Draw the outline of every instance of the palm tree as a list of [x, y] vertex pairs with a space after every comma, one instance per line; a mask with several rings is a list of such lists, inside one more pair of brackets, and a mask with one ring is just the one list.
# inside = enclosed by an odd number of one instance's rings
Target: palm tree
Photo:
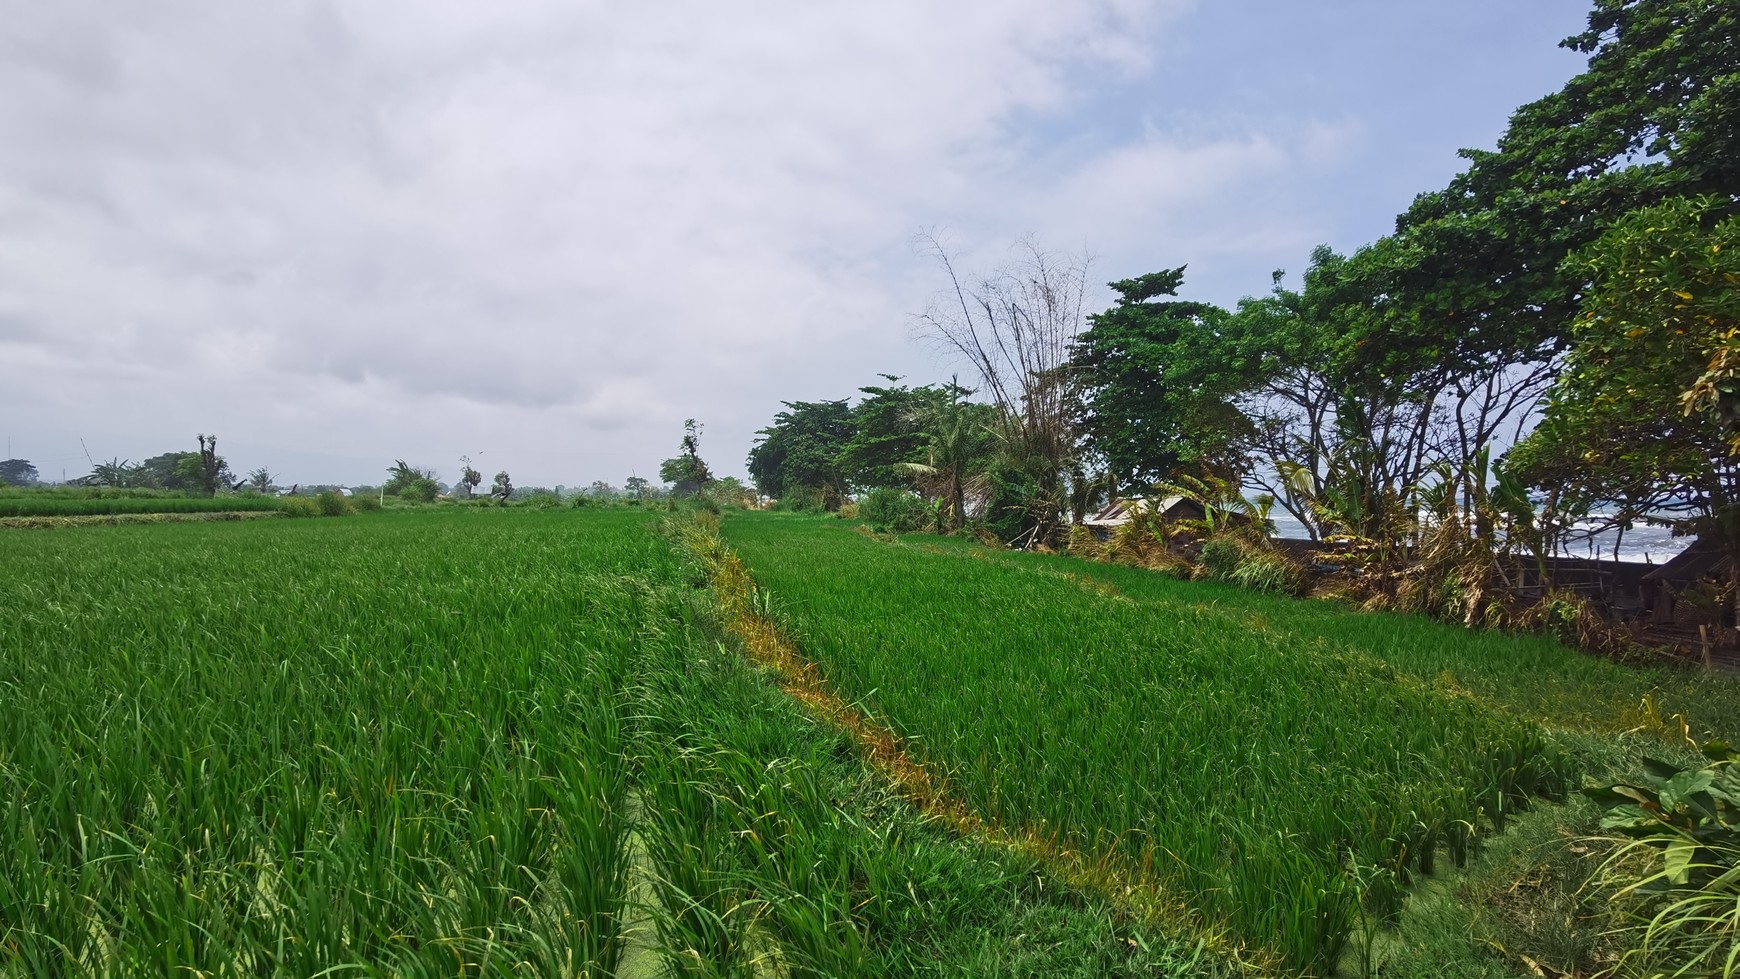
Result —
[[952, 396], [925, 413], [924, 426], [927, 436], [926, 463], [898, 463], [895, 468], [914, 476], [928, 494], [942, 501], [938, 516], [939, 530], [950, 533], [964, 526], [966, 518], [965, 503], [967, 493], [981, 488], [978, 484], [990, 431], [981, 419], [986, 409]]
[[88, 485], [108, 487], [132, 487], [142, 485], [142, 467], [132, 465], [129, 460], [113, 458], [107, 462], [94, 464], [93, 471], [81, 480]]

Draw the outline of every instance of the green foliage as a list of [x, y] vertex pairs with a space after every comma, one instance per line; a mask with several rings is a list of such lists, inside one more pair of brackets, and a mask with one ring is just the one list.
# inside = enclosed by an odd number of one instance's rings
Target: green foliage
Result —
[[0, 462], [0, 485], [23, 486], [32, 486], [38, 481], [39, 475], [37, 468], [27, 460], [19, 459], [7, 459]]
[[692, 496], [706, 488], [714, 479], [709, 468], [699, 455], [698, 448], [703, 426], [692, 418], [685, 421], [679, 456], [666, 460], [661, 464], [660, 473], [661, 479], [672, 485], [673, 494], [679, 496]]
[[1445, 190], [1421, 195], [1398, 221], [1398, 236], [1414, 256], [1404, 286], [1424, 325], [1443, 323], [1445, 338], [1472, 360], [1490, 351], [1554, 347], [1564, 337], [1585, 279], [1580, 268], [1560, 264], [1567, 255], [1587, 245], [1623, 214], [1673, 196], [1709, 192], [1731, 196], [1740, 184], [1734, 133], [1740, 132], [1740, 62], [1737, 17], [1730, 5], [1699, 0], [1596, 0], [1585, 30], [1563, 44], [1589, 56], [1588, 67], [1557, 92], [1518, 108], [1494, 151], [1463, 150], [1470, 165]]
[[[1630, 841], [1605, 863], [1603, 879], [1632, 920], [1627, 930], [1634, 944], [1621, 962], [1630, 975], [1740, 976], [1740, 770], [1733, 766], [1738, 755], [1724, 742], [1712, 741], [1702, 748], [1708, 764], [1693, 769], [1646, 757], [1642, 784], [1623, 783], [1584, 789], [1584, 793], [1608, 809], [1600, 827]], [[1639, 856], [1646, 856], [1641, 874], [1637, 868]]]
[[[1172, 894], [1188, 898], [1204, 923], [1274, 951], [1293, 969], [1329, 972], [1370, 894], [1374, 913], [1394, 902], [1350, 876], [1349, 867], [1381, 868], [1405, 881], [1446, 842], [1460, 862], [1475, 826], [1496, 828], [1532, 794], [1555, 796], [1566, 787], [1569, 764], [1532, 722], [1389, 666], [1378, 657], [1292, 629], [1256, 625], [1236, 593], [1123, 568], [1118, 589], [1084, 588], [1081, 562], [889, 546], [827, 525], [748, 515], [725, 521], [726, 537], [748, 563], [759, 587], [785, 598], [789, 625], [843, 696], [890, 722], [986, 821], [1017, 831], [1030, 830], [1123, 867], [1154, 873]], [[1483, 646], [1482, 637], [1457, 633], [1467, 646]], [[1402, 645], [1389, 624], [1386, 650]]]
[[379, 512], [384, 508], [380, 498], [366, 493], [356, 494], [349, 498], [350, 502], [358, 512]]
[[353, 515], [355, 511], [350, 502], [345, 496], [333, 491], [320, 492], [314, 499], [314, 503], [322, 516], [342, 516]]
[[399, 489], [398, 494], [401, 498], [409, 501], [423, 503], [430, 503], [435, 501], [440, 492], [440, 485], [430, 478], [420, 476], [411, 480]]
[[184, 457], [198, 458], [196, 453], [170, 452], [154, 456], [139, 463], [138, 467], [142, 474], [142, 485], [169, 490], [185, 490], [191, 488], [182, 478]]
[[[410, 490], [410, 499], [421, 501], [421, 494], [427, 491], [428, 486], [432, 486], [439, 492], [438, 474], [432, 468], [423, 466], [414, 466], [401, 459], [395, 461], [394, 465], [387, 469], [388, 479], [381, 488], [385, 495], [394, 496], [404, 496]], [[430, 494], [428, 500], [434, 500], [434, 494]]]
[[757, 441], [748, 456], [747, 469], [758, 491], [764, 495], [782, 499], [800, 487], [819, 490], [837, 504], [846, 491], [846, 481], [838, 462], [857, 432], [852, 413], [845, 400], [821, 402], [782, 402], [787, 409], [776, 414], [771, 425], [757, 433]]
[[322, 515], [322, 508], [319, 502], [315, 498], [307, 497], [287, 497], [278, 501], [279, 507], [288, 517], [316, 517]]
[[1092, 450], [1101, 456], [1122, 485], [1143, 485], [1164, 478], [1185, 461], [1223, 468], [1237, 456], [1247, 421], [1228, 401], [1247, 381], [1243, 374], [1254, 364], [1237, 355], [1227, 342], [1225, 310], [1204, 302], [1154, 301], [1163, 296], [1176, 296], [1185, 270], [1181, 267], [1109, 284], [1120, 296], [1113, 308], [1089, 317], [1090, 326], [1073, 343], [1071, 367], [1082, 374], [1082, 427]]
[[815, 487], [797, 486], [789, 489], [786, 494], [778, 498], [775, 503], [775, 510], [791, 512], [820, 512], [825, 510], [826, 498], [822, 489]]
[[950, 532], [960, 529], [967, 521], [967, 500], [969, 493], [989, 493], [996, 485], [994, 470], [996, 407], [965, 401], [967, 391], [951, 384], [946, 397], [929, 402], [921, 421], [926, 434], [923, 461], [897, 464], [896, 468], [938, 501], [938, 530]]
[[[1036, 525], [1035, 516], [1028, 506], [1028, 501], [1043, 496], [1043, 488], [1030, 474], [1007, 467], [995, 466], [979, 480], [988, 493], [983, 515], [978, 525], [1001, 543], [1010, 544], [1031, 536]], [[964, 523], [951, 527], [944, 526], [945, 530], [959, 529]]]
[[935, 522], [935, 508], [913, 493], [889, 487], [874, 489], [858, 500], [858, 519], [878, 530], [909, 533], [931, 529]]
[[1222, 580], [1231, 580], [1244, 558], [1245, 548], [1238, 540], [1229, 536], [1218, 536], [1210, 539], [1204, 543], [1198, 557], [1199, 564], [1206, 576]]
[[454, 488], [454, 496], [462, 498], [470, 498], [482, 481], [482, 474], [471, 463], [469, 456], [461, 456], [459, 460], [461, 464], [461, 472]]
[[1303, 594], [1309, 581], [1302, 568], [1282, 554], [1264, 548], [1254, 547], [1236, 565], [1228, 579], [1232, 583], [1252, 590], [1294, 596]]
[[135, 467], [127, 460], [113, 458], [107, 462], [95, 464], [91, 472], [77, 481], [88, 486], [119, 488], [142, 487], [146, 485], [146, 475], [141, 467]]
[[178, 496], [136, 496], [82, 497], [32, 491], [26, 495], [0, 496], [0, 517], [101, 515], [110, 514], [191, 513], [269, 511], [276, 508], [276, 502], [272, 498], [228, 496], [209, 499]]
[[756, 503], [756, 492], [745, 485], [736, 477], [728, 476], [714, 480], [703, 491], [703, 495], [717, 507], [728, 509], [748, 509]]
[[889, 381], [889, 386], [867, 386], [859, 389], [863, 396], [851, 410], [852, 433], [835, 462], [845, 483], [860, 490], [884, 487], [904, 488], [912, 486], [913, 474], [904, 468], [908, 464], [926, 462], [935, 438], [933, 427], [948, 406], [971, 393], [957, 385], [924, 385], [914, 388], [896, 385], [899, 378], [893, 375], [881, 375]]
[[1512, 464], [1534, 485], [1552, 488], [1572, 514], [1604, 506], [1629, 514], [1681, 511], [1694, 529], [1720, 539], [1731, 553], [1740, 553], [1740, 510], [1733, 501], [1732, 487], [1739, 478], [1740, 400], [1734, 393], [1734, 365], [1740, 364], [1740, 219], [1729, 216], [1722, 200], [1677, 200], [1628, 215], [1574, 262], [1594, 284], [1584, 299], [1565, 370], [1554, 387], [1541, 426], [1511, 454]]
[[194, 490], [211, 497], [234, 478], [226, 461], [216, 453], [217, 437], [200, 433], [198, 439], [200, 448], [197, 454], [183, 457], [180, 465], [182, 478], [190, 483]]

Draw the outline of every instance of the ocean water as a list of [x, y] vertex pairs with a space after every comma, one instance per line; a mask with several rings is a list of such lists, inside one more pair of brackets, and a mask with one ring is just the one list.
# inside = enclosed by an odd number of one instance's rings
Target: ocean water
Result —
[[[1568, 557], [1590, 557], [1653, 564], [1661, 564], [1678, 554], [1696, 539], [1691, 537], [1674, 537], [1669, 528], [1638, 525], [1621, 535], [1608, 531], [1569, 543], [1560, 549], [1560, 555]], [[1288, 514], [1271, 512], [1271, 518], [1276, 526], [1275, 537], [1286, 539], [1305, 539], [1309, 537], [1303, 525]], [[1578, 524], [1579, 529], [1592, 529], [1593, 524]], [[1619, 550], [1615, 556], [1616, 541]]]

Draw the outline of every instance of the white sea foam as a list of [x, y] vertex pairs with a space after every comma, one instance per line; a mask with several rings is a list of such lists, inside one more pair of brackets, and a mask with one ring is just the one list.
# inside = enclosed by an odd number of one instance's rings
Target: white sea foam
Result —
[[[1691, 537], [1675, 537], [1667, 527], [1636, 526], [1622, 534], [1609, 530], [1561, 547], [1560, 555], [1567, 557], [1587, 557], [1644, 563], [1661, 564], [1684, 550], [1695, 539]], [[1305, 539], [1309, 537], [1303, 524], [1288, 515], [1270, 513], [1276, 528], [1275, 537], [1285, 539]], [[1574, 529], [1593, 530], [1595, 523], [1583, 522]], [[1620, 544], [1616, 555], [1614, 546], [1616, 541]]]

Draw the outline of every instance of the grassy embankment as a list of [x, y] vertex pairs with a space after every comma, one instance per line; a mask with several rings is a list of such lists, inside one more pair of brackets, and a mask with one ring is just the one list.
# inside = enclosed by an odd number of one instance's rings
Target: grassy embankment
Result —
[[641, 514], [459, 510], [346, 520], [140, 526], [7, 536], [8, 573], [0, 582], [0, 902], [0, 975], [295, 975], [746, 975], [1177, 975], [1219, 970], [1056, 883], [1031, 859], [945, 834], [900, 802], [856, 760], [844, 735], [819, 729], [722, 642], [694, 578]]
[[1613, 723], [1645, 695], [1711, 723], [1732, 723], [1740, 692], [1720, 683], [1705, 688], [1663, 675], [1636, 675], [1535, 638], [1472, 633], [1405, 616], [1367, 616], [1323, 603], [1297, 602], [1085, 562], [936, 547], [894, 546], [813, 521], [746, 514], [726, 521], [726, 534], [793, 633], [837, 689], [889, 724], [987, 820], [1122, 857], [1136, 879], [1153, 879], [1199, 910], [1198, 928], [1222, 926], [1295, 969], [1329, 972], [1353, 932], [1396, 917], [1404, 883], [1445, 857], [1460, 863], [1475, 834], [1498, 830], [1533, 797], [1561, 796], [1588, 763], [1586, 742], [1570, 753], [1540, 720], [1562, 710], [1570, 723]]

